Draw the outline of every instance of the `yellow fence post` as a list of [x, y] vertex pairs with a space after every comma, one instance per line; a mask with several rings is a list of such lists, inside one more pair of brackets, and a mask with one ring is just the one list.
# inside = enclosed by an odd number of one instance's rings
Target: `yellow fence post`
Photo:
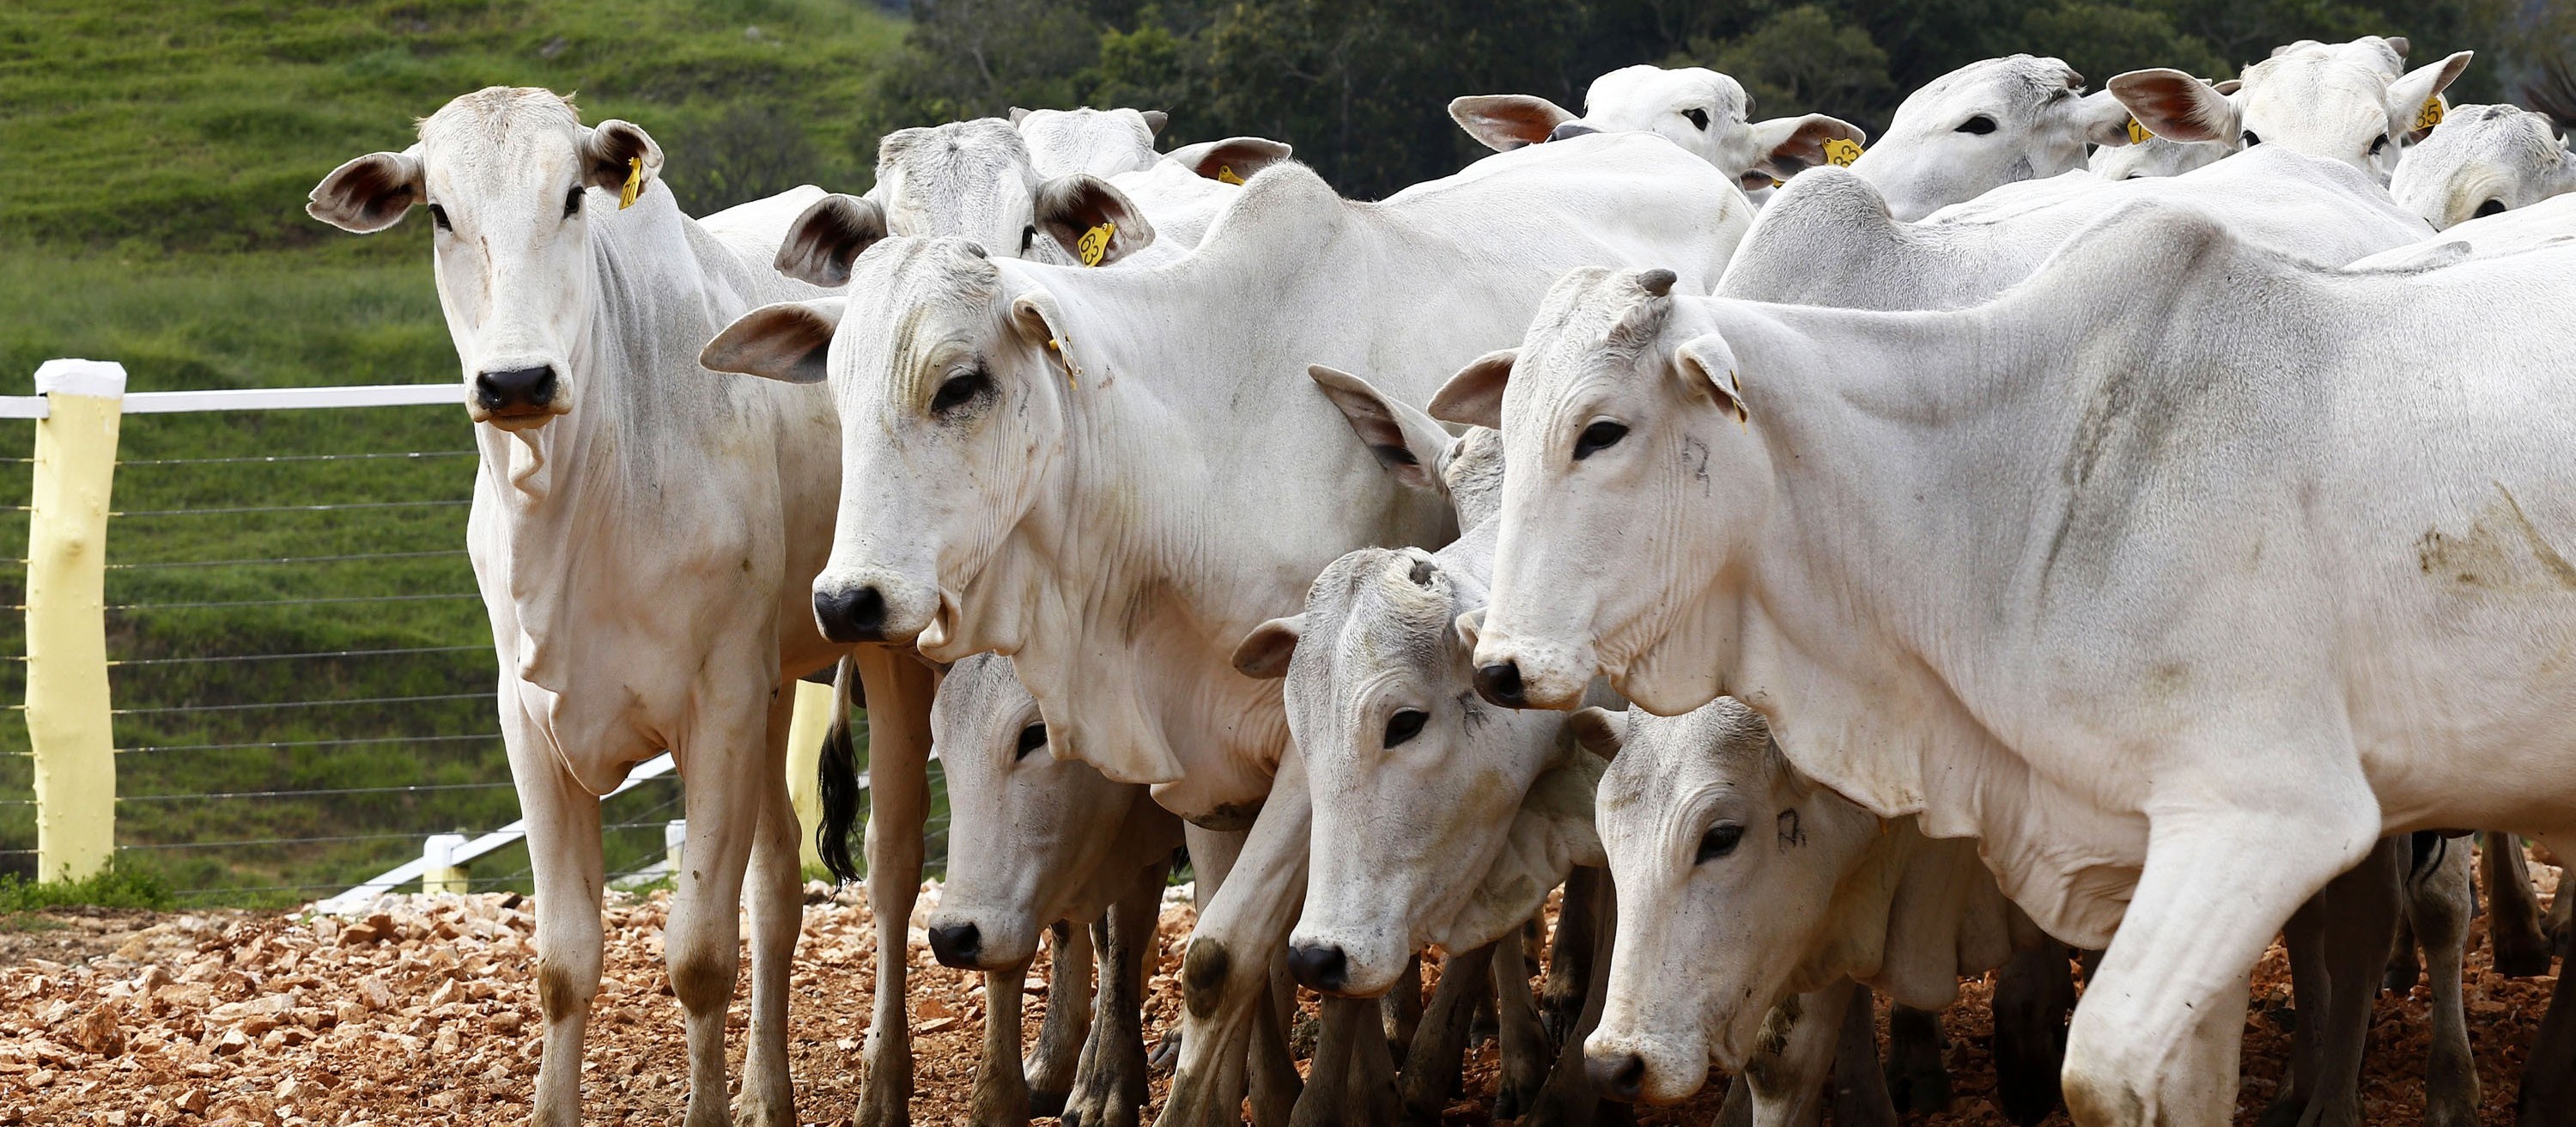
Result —
[[814, 840], [822, 816], [816, 773], [822, 748], [831, 720], [830, 711], [834, 693], [831, 686], [801, 680], [796, 682], [786, 767], [787, 783], [800, 828], [800, 856], [805, 867], [821, 867], [822, 861]]
[[48, 398], [48, 414], [36, 427], [26, 594], [26, 720], [33, 756], [33, 784], [37, 807], [39, 880], [83, 879], [107, 868], [114, 855], [115, 766], [104, 634], [103, 594], [106, 528], [126, 380], [121, 364], [60, 358], [42, 364], [35, 375], [36, 391]]
[[425, 840], [423, 853], [422, 892], [426, 894], [464, 894], [470, 891], [470, 880], [466, 870], [455, 862], [454, 853], [468, 843], [462, 834], [431, 835]]

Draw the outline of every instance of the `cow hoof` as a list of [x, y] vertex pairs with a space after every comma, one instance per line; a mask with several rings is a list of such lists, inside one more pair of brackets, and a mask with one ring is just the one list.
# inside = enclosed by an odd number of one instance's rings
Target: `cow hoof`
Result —
[[1159, 1073], [1169, 1073], [1180, 1059], [1183, 1035], [1179, 1027], [1174, 1027], [1166, 1030], [1148, 1058], [1148, 1066], [1151, 1071]]
[[2549, 974], [2552, 962], [2552, 945], [2548, 938], [2535, 931], [2527, 936], [2517, 937], [2507, 928], [2492, 937], [2492, 965], [2495, 973], [2507, 977], [2543, 977]]
[[[2384, 988], [2402, 996], [2412, 989], [2422, 974], [2413, 943], [2401, 942], [2387, 963], [2384, 978]], [[2503, 970], [2501, 950], [2499, 951], [2497, 965], [2498, 973], [2509, 973]]]

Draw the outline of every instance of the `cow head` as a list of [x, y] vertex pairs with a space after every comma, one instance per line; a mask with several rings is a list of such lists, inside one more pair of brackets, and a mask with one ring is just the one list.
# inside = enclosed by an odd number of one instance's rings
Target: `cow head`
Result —
[[2406, 150], [2391, 179], [2391, 192], [2399, 204], [2441, 230], [2470, 219], [2525, 207], [2552, 196], [2576, 190], [2576, 160], [2546, 115], [2507, 105], [2466, 105], [2451, 107], [2446, 118], [2423, 142]]
[[1753, 189], [1825, 161], [1824, 143], [1838, 139], [1865, 144], [1866, 132], [1846, 122], [1820, 114], [1751, 121], [1752, 101], [1735, 78], [1704, 68], [1669, 69], [1639, 64], [1602, 75], [1587, 91], [1586, 111], [1580, 118], [1543, 98], [1524, 95], [1480, 95], [1454, 99], [1449, 112], [1462, 129], [1489, 147], [1503, 152], [1560, 137], [1597, 132], [1648, 131], [1667, 138]]
[[[1110, 225], [1103, 265], [1151, 244], [1154, 230], [1130, 199], [1100, 176], [1084, 170], [1046, 177], [1020, 129], [1000, 118], [988, 118], [894, 131], [880, 140], [876, 187], [865, 196], [831, 195], [815, 203], [789, 227], [775, 262], [781, 272], [819, 286], [847, 285], [852, 261], [877, 242], [891, 236], [967, 238], [993, 254], [1066, 264], [1080, 262], [1079, 238], [1095, 227]], [[1103, 126], [1121, 126], [1123, 118], [1106, 114], [1081, 120], [1094, 128], [1074, 129], [1070, 113], [1042, 111], [1027, 114], [1033, 120], [1063, 124], [1048, 139], [1067, 149], [1066, 159], [1084, 159], [1083, 141], [1098, 141]], [[1114, 112], [1134, 118], [1134, 128], [1144, 129], [1144, 119], [1132, 110]], [[1141, 148], [1151, 164], [1150, 133]]]
[[1612, 760], [1599, 788], [1596, 818], [1620, 902], [1602, 1019], [1584, 1046], [1593, 1075], [1616, 1078], [1616, 1095], [1660, 1103], [1682, 1100], [1702, 1086], [1712, 1063], [1739, 1072], [1758, 1047], [1767, 1011], [1795, 993], [1822, 985], [1808, 979], [1845, 970], [1833, 960], [1840, 901], [1871, 882], [1853, 880], [1881, 836], [1879, 819], [1795, 773], [1756, 714], [1729, 697], [1672, 718], [1584, 709], [1569, 723], [1589, 749]]
[[1164, 112], [1120, 108], [1103, 110], [1083, 107], [1071, 110], [1013, 108], [1011, 119], [1025, 143], [1035, 167], [1056, 173], [1085, 172], [1104, 177], [1151, 168], [1160, 158], [1154, 144], [1169, 120]]
[[667, 193], [655, 186], [664, 156], [640, 127], [615, 119], [585, 128], [571, 101], [542, 89], [493, 87], [457, 98], [419, 124], [419, 143], [406, 150], [365, 155], [336, 168], [311, 192], [310, 215], [347, 230], [364, 233], [391, 227], [416, 206], [426, 208], [434, 225], [434, 271], [440, 298], [462, 365], [469, 416], [511, 430], [537, 427], [573, 409], [588, 349], [612, 344], [587, 340], [593, 312], [592, 224], [621, 208], [620, 192], [633, 185], [636, 206], [676, 210]]
[[1071, 903], [1117, 838], [1142, 787], [1115, 784], [1084, 762], [1053, 757], [1037, 704], [1021, 685], [1008, 658], [983, 653], [958, 662], [942, 680], [931, 715], [934, 751], [944, 767], [951, 812], [947, 882], [940, 903], [928, 918], [928, 940], [937, 959], [952, 968], [994, 970], [1024, 965], [1032, 958], [1041, 928], [1074, 908]]
[[1497, 704], [1564, 709], [1577, 706], [1597, 668], [1636, 702], [1665, 715], [1693, 709], [1718, 694], [1728, 615], [1708, 609], [1760, 522], [1764, 494], [1750, 484], [1770, 481], [1766, 452], [1742, 424], [1750, 410], [1731, 354], [1722, 339], [1673, 329], [1672, 272], [1586, 268], [1561, 279], [1542, 304], [1520, 350], [1484, 357], [1453, 377], [1430, 404], [1434, 416], [1503, 429], [1507, 463], [1491, 597], [1475, 648], [1478, 690]]
[[1850, 166], [1880, 188], [1898, 219], [1911, 221], [2004, 184], [2053, 176], [2086, 166], [2088, 145], [2128, 145], [2127, 112], [2109, 93], [2086, 95], [2084, 77], [2056, 58], [2017, 55], [1977, 62], [1941, 76], [1904, 99], [1883, 136]]
[[2343, 45], [2304, 41], [2277, 49], [2271, 57], [2246, 69], [2239, 89], [2229, 95], [2178, 71], [2154, 68], [2115, 76], [2109, 87], [2142, 127], [2160, 137], [2189, 142], [2214, 142], [2234, 148], [2279, 143], [2309, 156], [2346, 162], [2387, 181], [2406, 143], [2424, 138], [2438, 117], [2439, 95], [2465, 69], [2473, 55], [2464, 51], [2410, 72], [2402, 69], [2408, 45], [2404, 38], [2368, 36]]
[[711, 368], [797, 382], [826, 381], [842, 424], [844, 490], [831, 557], [814, 584], [818, 625], [833, 640], [918, 644], [934, 660], [954, 660], [968, 653], [949, 651], [959, 592], [990, 561], [1033, 506], [1063, 448], [1070, 398], [1085, 378], [1084, 351], [1052, 294], [1006, 275], [974, 240], [947, 238], [886, 240], [855, 260], [847, 298], [771, 305], [745, 315], [706, 346], [701, 362]]

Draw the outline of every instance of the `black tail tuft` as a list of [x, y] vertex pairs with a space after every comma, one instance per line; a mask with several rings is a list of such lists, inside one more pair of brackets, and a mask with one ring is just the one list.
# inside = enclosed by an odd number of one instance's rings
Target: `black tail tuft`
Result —
[[816, 848], [830, 872], [841, 881], [856, 881], [864, 874], [853, 857], [851, 840], [862, 824], [860, 809], [865, 793], [858, 777], [857, 754], [852, 723], [852, 697], [857, 677], [853, 658], [844, 655], [835, 666], [832, 721], [829, 725], [818, 765], [818, 792], [822, 807], [822, 819], [816, 831]]
[[2527, 105], [2553, 118], [2563, 130], [2576, 130], [2576, 75], [2565, 60], [2554, 59], [2543, 63], [2540, 76], [2527, 83], [2524, 90], [2524, 98]]
[[2446, 860], [2448, 845], [2447, 836], [2438, 830], [2415, 831], [2410, 837], [2411, 864], [2407, 880], [2411, 883], [2423, 880], [2428, 873]]

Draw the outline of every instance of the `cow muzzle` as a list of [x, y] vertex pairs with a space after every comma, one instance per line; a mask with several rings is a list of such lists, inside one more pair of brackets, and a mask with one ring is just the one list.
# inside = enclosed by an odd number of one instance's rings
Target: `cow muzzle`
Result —
[[569, 410], [571, 400], [557, 367], [549, 362], [487, 369], [476, 374], [470, 387], [469, 412], [475, 420], [514, 430], [533, 428]]
[[[1605, 1031], [1596, 1031], [1583, 1045], [1586, 1074], [1600, 1097], [1628, 1103], [1672, 1104], [1687, 1098], [1704, 1086], [1709, 1068], [1704, 1049], [1694, 1058], [1684, 1046], [1669, 1046], [1638, 1038], [1605, 1035]], [[1688, 1065], [1693, 1059], [1699, 1063], [1696, 1072]]]
[[941, 599], [935, 587], [908, 583], [889, 573], [873, 571], [817, 578], [813, 601], [817, 626], [827, 639], [840, 644], [879, 643], [906, 645], [915, 643], [939, 612]]

